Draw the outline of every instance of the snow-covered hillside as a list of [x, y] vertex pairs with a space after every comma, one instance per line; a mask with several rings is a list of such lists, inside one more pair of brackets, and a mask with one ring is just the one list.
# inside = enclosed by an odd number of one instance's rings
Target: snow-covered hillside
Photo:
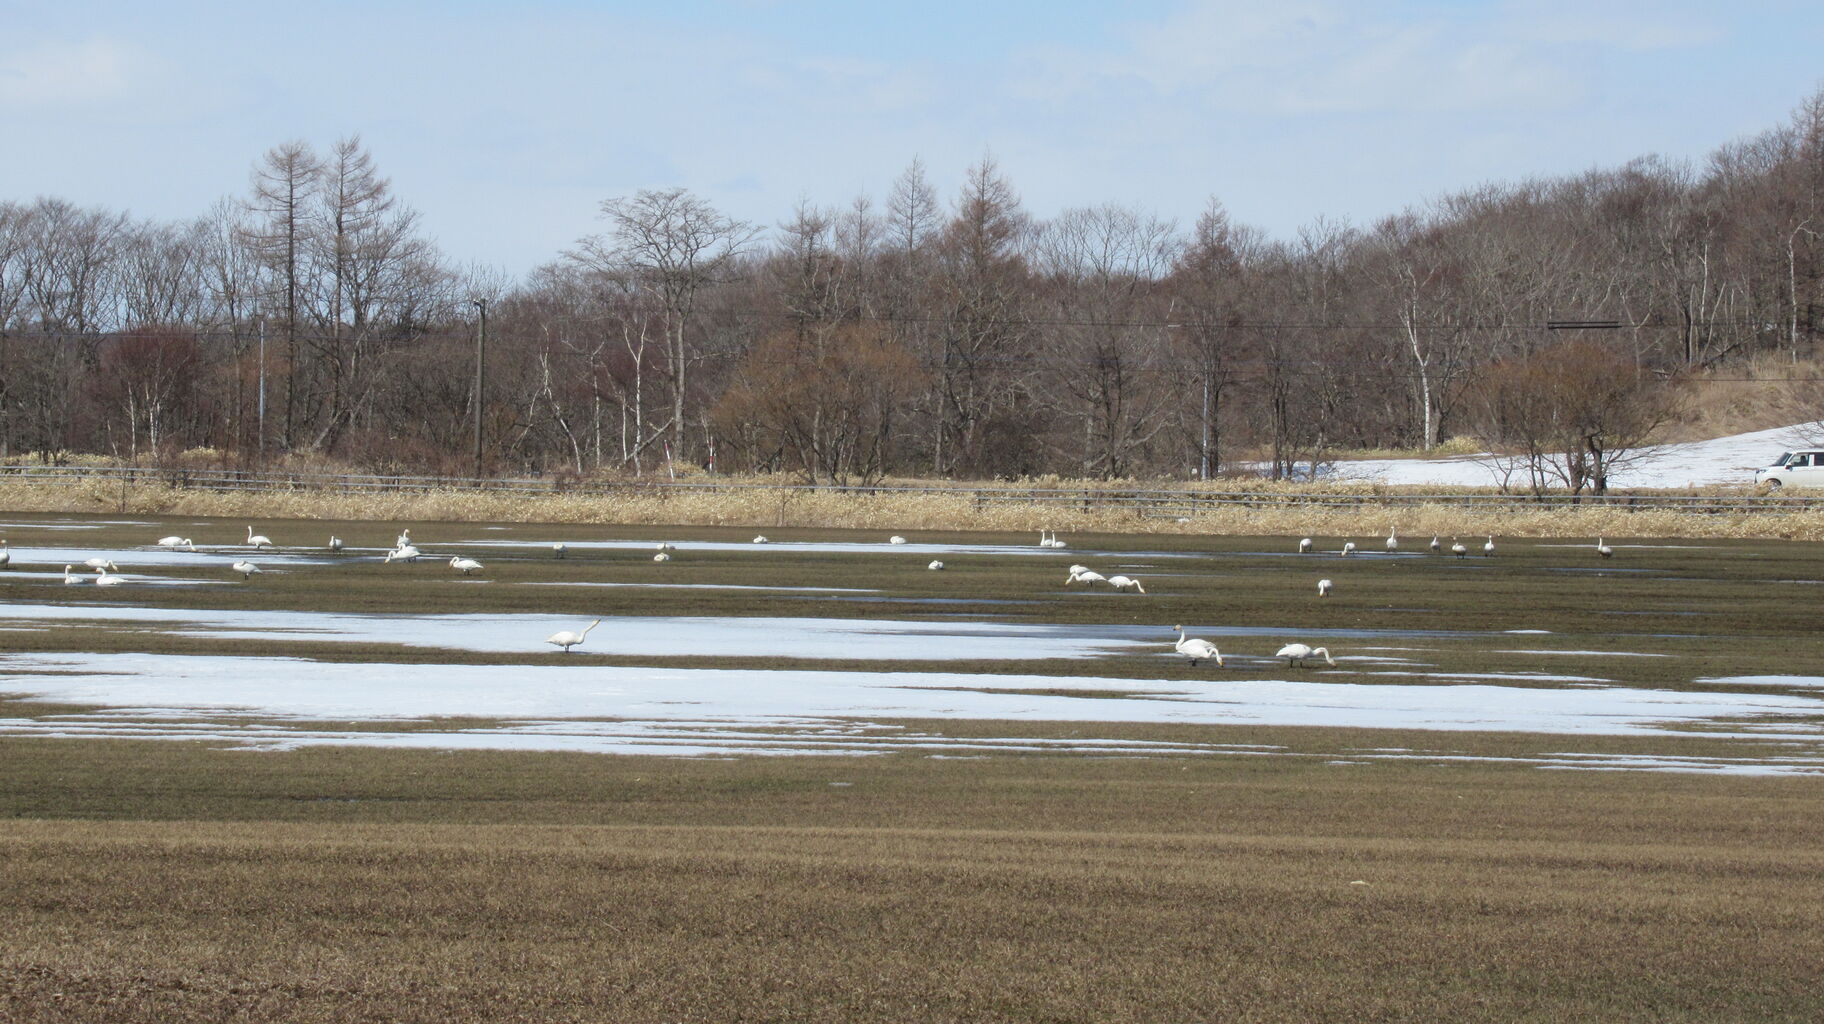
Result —
[[[1611, 488], [1677, 488], [1693, 485], [1721, 484], [1752, 485], [1754, 470], [1771, 464], [1781, 453], [1806, 444], [1793, 427], [1781, 427], [1696, 442], [1659, 446], [1645, 459], [1618, 472], [1610, 481]], [[1340, 480], [1370, 480], [1403, 485], [1497, 486], [1503, 482], [1491, 458], [1456, 457], [1425, 460], [1359, 460], [1338, 462], [1327, 475]], [[1517, 475], [1512, 483], [1520, 485], [1523, 478]]]

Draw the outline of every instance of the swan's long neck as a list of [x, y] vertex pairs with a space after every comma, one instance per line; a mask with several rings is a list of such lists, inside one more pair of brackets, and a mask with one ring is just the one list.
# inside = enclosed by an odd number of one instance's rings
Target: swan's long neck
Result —
[[579, 638], [579, 642], [586, 637], [587, 633], [598, 625], [599, 625], [601, 620], [595, 620], [580, 633]]
[[1313, 649], [1308, 656], [1311, 657], [1322, 656], [1327, 664], [1334, 666], [1335, 663], [1327, 649], [1323, 647]]

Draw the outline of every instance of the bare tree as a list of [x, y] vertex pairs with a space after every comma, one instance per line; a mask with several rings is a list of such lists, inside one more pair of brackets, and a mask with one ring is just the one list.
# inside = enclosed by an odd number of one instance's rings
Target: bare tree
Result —
[[277, 294], [270, 305], [277, 311], [283, 333], [285, 357], [280, 443], [284, 448], [292, 447], [294, 424], [299, 406], [300, 328], [307, 288], [305, 257], [313, 240], [312, 203], [320, 183], [321, 161], [306, 142], [293, 140], [268, 150], [253, 170], [249, 208], [259, 219], [247, 240], [269, 271]]
[[[94, 395], [105, 412], [105, 426], [124, 425], [126, 438], [125, 450], [116, 452], [137, 462], [143, 447], [156, 456], [173, 441], [171, 435], [184, 425], [197, 423], [199, 349], [194, 336], [185, 331], [155, 328], [138, 330], [109, 337], [101, 349], [100, 371], [90, 379]], [[194, 433], [185, 440], [201, 440]]]
[[1172, 277], [1174, 308], [1171, 316], [1195, 373], [1191, 399], [1197, 411], [1190, 419], [1196, 424], [1194, 449], [1200, 479], [1208, 479], [1220, 471], [1222, 462], [1221, 425], [1225, 396], [1239, 380], [1241, 348], [1238, 329], [1246, 315], [1249, 277], [1258, 269], [1264, 242], [1258, 230], [1233, 224], [1219, 200], [1211, 198], [1194, 226], [1191, 237], [1179, 253]]
[[682, 188], [640, 191], [632, 197], [604, 200], [600, 209], [610, 228], [606, 234], [584, 237], [568, 255], [573, 260], [606, 273], [624, 275], [656, 300], [671, 392], [671, 419], [662, 427], [683, 445], [690, 374], [697, 355], [692, 329], [703, 289], [723, 278], [753, 243], [759, 229], [719, 213], [711, 204]]
[[363, 353], [374, 294], [371, 264], [376, 256], [384, 260], [389, 254], [370, 251], [410, 232], [410, 218], [396, 231], [381, 230], [395, 203], [388, 180], [379, 175], [358, 134], [338, 140], [320, 164], [318, 194], [320, 226], [311, 245], [327, 295], [317, 311], [319, 324], [313, 345], [330, 376], [328, 415], [318, 440], [332, 448], [338, 431], [345, 427], [351, 417]]
[[921, 374], [911, 354], [874, 325], [848, 321], [817, 342], [792, 330], [779, 331], [752, 349], [715, 410], [714, 423], [731, 444], [745, 452], [749, 466], [763, 466], [778, 456], [795, 468], [807, 483], [872, 483], [884, 475], [894, 461], [895, 426], [922, 385]]
[[1636, 367], [1635, 360], [1589, 340], [1570, 340], [1531, 355], [1498, 362], [1483, 373], [1476, 389], [1477, 425], [1490, 449], [1523, 460], [1532, 489], [1538, 494], [1557, 483], [1574, 492], [1605, 493], [1616, 471], [1652, 456], [1647, 442], [1672, 413], [1671, 393], [1664, 382]]
[[1166, 351], [1161, 284], [1178, 248], [1173, 225], [1132, 208], [1110, 205], [1066, 211], [1040, 231], [1036, 248], [1057, 318], [1047, 349], [1053, 353], [1050, 391], [1065, 401], [1065, 413], [1082, 424], [1082, 443], [1077, 455], [1084, 470], [1110, 479], [1128, 474], [1136, 455], [1167, 425]]
[[[915, 159], [892, 184], [886, 205], [881, 250], [881, 290], [880, 311], [895, 338], [925, 366], [937, 366], [943, 363], [945, 343], [934, 322], [942, 313], [936, 297], [937, 246], [943, 225], [941, 207], [936, 190], [929, 184], [923, 162]], [[926, 392], [917, 399], [916, 428], [923, 436], [922, 446], [933, 468], [941, 472], [945, 400], [941, 375], [932, 374]]]
[[1032, 368], [1026, 359], [1029, 333], [1025, 307], [1029, 285], [1025, 251], [1032, 228], [1016, 194], [991, 158], [985, 158], [969, 170], [938, 249], [942, 352], [938, 373], [942, 400], [933, 465], [940, 474], [956, 468], [1003, 475], [1029, 469], [1032, 417], [1025, 386]]
[[199, 221], [181, 225], [149, 222], [134, 226], [123, 236], [119, 271], [122, 282], [123, 326], [131, 328], [159, 325], [192, 324], [204, 319], [207, 291], [203, 278], [203, 263], [206, 253], [206, 226]]
[[1418, 426], [1417, 440], [1425, 451], [1437, 446], [1445, 405], [1454, 384], [1467, 369], [1470, 351], [1467, 343], [1472, 312], [1466, 307], [1460, 287], [1466, 272], [1451, 247], [1449, 235], [1411, 212], [1383, 220], [1372, 233], [1374, 275], [1390, 299], [1410, 364]]

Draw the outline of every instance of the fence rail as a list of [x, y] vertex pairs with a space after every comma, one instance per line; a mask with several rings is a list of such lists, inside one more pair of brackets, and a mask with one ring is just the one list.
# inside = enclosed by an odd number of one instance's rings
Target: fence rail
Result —
[[887, 495], [949, 495], [967, 497], [975, 507], [1034, 506], [1066, 512], [1130, 511], [1144, 517], [1187, 518], [1227, 509], [1297, 508], [1313, 511], [1440, 505], [1465, 510], [1502, 512], [1593, 507], [1700, 515], [1783, 514], [1824, 508], [1824, 498], [1765, 495], [1698, 496], [1619, 493], [1601, 495], [1531, 494], [1328, 493], [1304, 492], [1276, 493], [1097, 488], [1044, 488], [1009, 486], [802, 485], [689, 480], [579, 480], [567, 477], [525, 478], [476, 478], [435, 476], [327, 474], [137, 467], [106, 467], [0, 464], [0, 480], [71, 486], [94, 482], [117, 483], [123, 487], [143, 484], [220, 492], [301, 492], [372, 494], [457, 490], [524, 495], [640, 496], [745, 491]]

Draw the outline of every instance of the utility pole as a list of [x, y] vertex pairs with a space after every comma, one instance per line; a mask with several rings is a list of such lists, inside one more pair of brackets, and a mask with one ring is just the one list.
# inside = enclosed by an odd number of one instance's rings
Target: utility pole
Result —
[[487, 299], [477, 298], [471, 301], [479, 312], [475, 360], [474, 409], [474, 476], [478, 479], [482, 476], [483, 456], [483, 420], [484, 364], [487, 319]]
[[1200, 455], [1200, 480], [1207, 482], [1212, 474], [1210, 439], [1211, 409], [1211, 373], [1206, 361], [1205, 371], [1202, 375], [1202, 413], [1199, 443]]
[[266, 325], [265, 314], [256, 314], [258, 330], [258, 395], [257, 399], [258, 419], [257, 437], [258, 461], [261, 466], [265, 466], [265, 423], [266, 401], [266, 361], [265, 357]]

